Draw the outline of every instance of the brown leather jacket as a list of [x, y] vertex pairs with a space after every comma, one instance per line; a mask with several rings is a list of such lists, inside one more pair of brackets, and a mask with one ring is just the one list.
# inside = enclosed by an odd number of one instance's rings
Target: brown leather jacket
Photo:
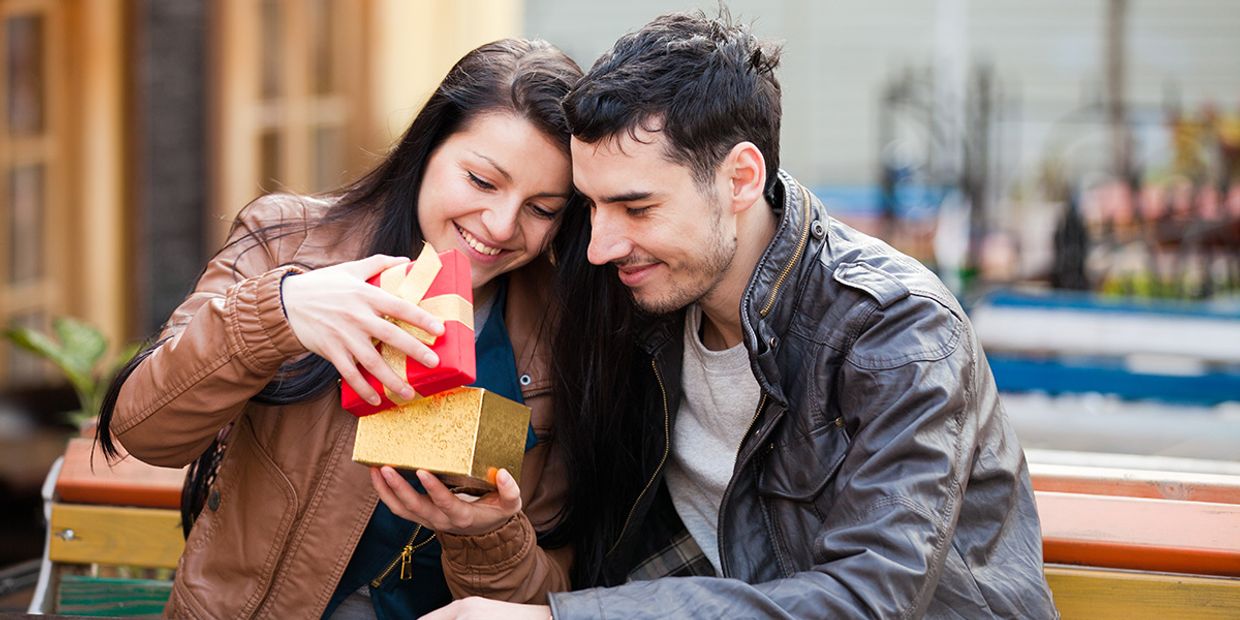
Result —
[[[351, 461], [357, 419], [340, 407], [338, 389], [312, 401], [284, 406], [263, 406], [250, 401], [286, 361], [306, 353], [288, 325], [281, 303], [280, 280], [294, 265], [310, 269], [361, 258], [371, 221], [305, 227], [331, 205], [328, 201], [283, 195], [261, 198], [239, 214], [227, 246], [209, 262], [193, 293], [176, 309], [160, 335], [167, 340], [136, 368], [123, 387], [110, 429], [128, 452], [146, 462], [163, 466], [183, 466], [198, 457], [226, 425], [232, 423], [224, 456], [202, 512], [188, 538], [166, 614], [178, 617], [319, 617], [325, 608], [378, 501], [366, 467]], [[566, 590], [569, 550], [541, 550], [533, 532], [549, 529], [566, 493], [562, 465], [550, 436], [551, 418], [545, 294], [550, 279], [549, 266], [539, 261], [511, 274], [505, 318], [522, 378], [524, 402], [532, 408], [532, 425], [542, 441], [525, 455], [521, 484], [525, 510], [496, 531], [480, 537], [441, 535], [444, 574], [454, 596], [479, 595], [518, 602], [545, 602], [547, 591]], [[257, 243], [248, 233], [277, 223], [291, 226], [269, 242]]]

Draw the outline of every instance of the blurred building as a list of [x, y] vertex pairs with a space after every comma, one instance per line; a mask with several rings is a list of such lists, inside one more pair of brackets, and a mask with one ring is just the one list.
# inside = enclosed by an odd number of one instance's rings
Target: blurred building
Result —
[[[17, 325], [48, 330], [54, 317], [73, 316], [101, 329], [113, 346], [150, 337], [189, 291], [210, 254], [221, 245], [234, 214], [262, 192], [284, 189], [309, 192], [335, 187], [367, 168], [399, 134], [454, 61], [479, 43], [520, 33], [520, 0], [0, 0], [0, 330]], [[0, 567], [40, 554], [43, 510], [38, 492], [52, 462], [63, 452], [68, 430], [60, 413], [79, 406], [56, 368], [0, 338]]]
[[[47, 326], [52, 316], [73, 315], [101, 328], [114, 344], [151, 335], [186, 293], [210, 253], [221, 244], [233, 214], [262, 192], [280, 189], [315, 191], [334, 187], [365, 168], [399, 134], [435, 84], [459, 56], [479, 43], [519, 33], [521, 4], [516, 0], [216, 0], [5, 0], [0, 3], [0, 317], [0, 326]], [[50, 367], [4, 343], [0, 345], [0, 393], [58, 380]]]

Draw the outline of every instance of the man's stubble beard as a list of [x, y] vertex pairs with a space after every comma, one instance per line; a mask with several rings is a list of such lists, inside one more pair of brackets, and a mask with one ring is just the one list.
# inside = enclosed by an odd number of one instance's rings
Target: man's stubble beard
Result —
[[[690, 265], [678, 275], [687, 281], [684, 285], [674, 289], [662, 298], [646, 301], [638, 298], [630, 288], [629, 293], [637, 307], [645, 313], [656, 316], [672, 313], [700, 300], [715, 288], [728, 270], [735, 256], [737, 241], [734, 235], [729, 238], [725, 236], [722, 225], [722, 211], [719, 207], [719, 201], [712, 197], [709, 206], [714, 215], [712, 219], [710, 241], [707, 248], [703, 248], [705, 255], [702, 260]], [[677, 286], [677, 282], [672, 282], [672, 286]]]

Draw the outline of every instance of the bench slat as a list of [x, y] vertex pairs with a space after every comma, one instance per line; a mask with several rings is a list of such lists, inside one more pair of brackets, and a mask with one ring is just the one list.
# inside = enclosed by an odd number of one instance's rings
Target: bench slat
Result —
[[1228, 576], [1240, 576], [1240, 505], [1048, 492], [1041, 491], [1036, 494], [1042, 526], [1045, 562], [1141, 570]]
[[109, 465], [98, 450], [92, 452], [93, 440], [85, 438], [73, 438], [67, 446], [62, 469], [56, 485], [56, 494], [62, 502], [139, 506], [158, 508], [179, 509], [182, 484], [185, 476], [185, 468], [161, 468], [144, 463], [128, 455], [116, 463]]
[[1235, 619], [1240, 617], [1240, 579], [1217, 578], [1057, 566], [1047, 566], [1045, 572], [1057, 607], [1065, 620], [1126, 620]]
[[1216, 474], [1144, 470], [1104, 467], [1030, 463], [1030, 476], [1035, 490], [1072, 493], [1235, 504], [1240, 504], [1240, 476]]
[[84, 564], [107, 564], [163, 568], [175, 568], [184, 546], [179, 512], [175, 510], [81, 505], [55, 503], [52, 507], [50, 524], [51, 532], [48, 556], [51, 561]]

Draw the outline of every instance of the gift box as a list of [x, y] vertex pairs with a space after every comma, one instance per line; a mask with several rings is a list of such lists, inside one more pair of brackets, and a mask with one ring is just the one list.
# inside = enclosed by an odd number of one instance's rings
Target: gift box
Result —
[[[471, 274], [468, 258], [458, 251], [452, 250], [437, 254], [427, 243], [417, 259], [410, 263], [393, 267], [367, 281], [418, 305], [441, 319], [445, 327], [444, 334], [436, 338], [418, 328], [397, 319], [389, 320], [428, 345], [439, 357], [439, 365], [429, 369], [386, 343], [375, 343], [385, 362], [400, 375], [404, 375], [417, 394], [415, 398], [472, 383], [476, 376]], [[402, 401], [366, 369], [360, 368], [363, 377], [381, 396], [381, 403], [374, 405], [366, 402], [346, 383], [341, 384], [342, 407], [358, 416], [369, 416], [396, 406]]]
[[458, 492], [481, 494], [495, 489], [495, 473], [505, 467], [519, 483], [530, 417], [529, 408], [481, 388], [464, 387], [450, 390], [359, 419], [353, 456], [353, 461], [374, 466], [388, 465], [407, 470], [424, 469], [438, 475], [448, 487]]

